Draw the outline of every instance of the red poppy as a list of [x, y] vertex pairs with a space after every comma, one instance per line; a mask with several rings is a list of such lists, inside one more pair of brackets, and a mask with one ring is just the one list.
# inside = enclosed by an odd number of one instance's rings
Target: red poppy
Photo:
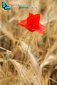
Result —
[[28, 18], [26, 18], [26, 19], [19, 22], [18, 21], [18, 25], [25, 27], [27, 29], [32, 32], [37, 31], [42, 34], [46, 33], [45, 32], [44, 29], [45, 31], [45, 27], [39, 23], [40, 19], [40, 14], [35, 14], [35, 15], [31, 13], [30, 12]]

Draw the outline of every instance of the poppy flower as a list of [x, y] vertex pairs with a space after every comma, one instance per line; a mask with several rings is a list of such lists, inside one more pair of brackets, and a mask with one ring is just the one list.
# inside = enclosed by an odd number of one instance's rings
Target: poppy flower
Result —
[[18, 21], [18, 25], [25, 27], [27, 29], [32, 32], [36, 31], [42, 34], [46, 33], [45, 32], [45, 27], [44, 26], [40, 24], [40, 14], [35, 14], [29, 13], [29, 16], [25, 19], [19, 22]]

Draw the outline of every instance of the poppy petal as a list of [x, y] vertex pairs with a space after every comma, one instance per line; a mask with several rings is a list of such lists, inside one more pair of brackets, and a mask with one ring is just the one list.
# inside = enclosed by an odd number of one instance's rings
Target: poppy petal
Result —
[[37, 31], [42, 34], [45, 34], [45, 27], [43, 25], [39, 24], [39, 28], [35, 31]]
[[29, 17], [35, 16], [31, 13], [29, 13]]
[[18, 22], [18, 25], [25, 27], [26, 27], [27, 21], [27, 19], [24, 19], [26, 20], [22, 20], [21, 22]]
[[40, 14], [35, 14], [29, 13], [29, 15], [26, 19], [19, 22], [18, 21], [18, 25], [25, 27], [26, 29], [32, 32], [36, 31], [42, 34], [46, 33], [45, 32], [45, 27], [39, 23], [40, 19]]
[[31, 13], [29, 13], [29, 15], [27, 19], [28, 24], [30, 25], [30, 24], [35, 22], [34, 17], [35, 16]]
[[39, 21], [40, 19], [40, 14], [35, 14], [34, 16], [36, 21]]
[[25, 28], [31, 32], [34, 32], [35, 30], [36, 29], [31, 29], [31, 27], [29, 27]]
[[20, 21], [22, 22], [18, 22], [18, 26], [19, 25], [24, 27], [31, 32], [35, 31], [32, 29], [31, 29], [30, 25], [27, 24], [27, 19], [25, 20]]

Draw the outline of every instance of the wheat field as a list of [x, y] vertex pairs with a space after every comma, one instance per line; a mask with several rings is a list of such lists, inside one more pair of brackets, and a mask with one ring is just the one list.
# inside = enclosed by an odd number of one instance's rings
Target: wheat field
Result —
[[[15, 5], [21, 4], [19, 5], [30, 6], [27, 8], [17, 7], [13, 7], [9, 10], [4, 10], [2, 7], [2, 0], [0, 0], [0, 85], [57, 85], [57, 0], [25, 0], [3, 0], [5, 1], [10, 5], [17, 4]], [[39, 32], [34, 32], [32, 33], [24, 28], [25, 27], [18, 26], [17, 22], [22, 20], [26, 18], [27, 17], [29, 13], [34, 13], [32, 14], [40, 13], [41, 17], [41, 18], [40, 22], [45, 26], [46, 30], [45, 29], [46, 33], [44, 35], [37, 33]]]

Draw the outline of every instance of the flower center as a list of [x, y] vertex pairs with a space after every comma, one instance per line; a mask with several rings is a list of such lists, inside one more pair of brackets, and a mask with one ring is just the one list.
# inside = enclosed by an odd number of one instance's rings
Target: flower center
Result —
[[33, 27], [33, 24], [31, 24], [31, 27]]

